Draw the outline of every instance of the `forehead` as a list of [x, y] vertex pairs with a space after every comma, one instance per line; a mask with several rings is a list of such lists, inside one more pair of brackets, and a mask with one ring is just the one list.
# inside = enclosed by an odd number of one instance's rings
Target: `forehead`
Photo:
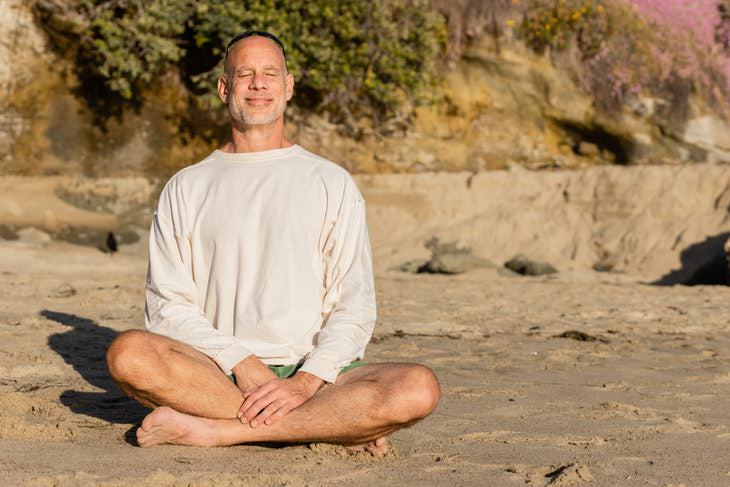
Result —
[[285, 66], [284, 54], [276, 43], [272, 40], [265, 37], [255, 35], [243, 39], [239, 41], [230, 48], [226, 68], [233, 69], [241, 65], [260, 64], [273, 65], [283, 70]]

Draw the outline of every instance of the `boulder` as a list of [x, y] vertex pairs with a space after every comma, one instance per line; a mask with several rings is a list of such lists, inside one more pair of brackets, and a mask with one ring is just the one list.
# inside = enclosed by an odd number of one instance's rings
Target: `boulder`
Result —
[[403, 263], [388, 270], [392, 270], [414, 274], [419, 273], [421, 269], [425, 268], [429, 262], [427, 259], [415, 259]]
[[476, 268], [495, 267], [493, 263], [485, 259], [475, 256], [470, 253], [450, 252], [445, 252], [434, 255], [428, 263], [426, 268], [422, 272], [449, 274], [460, 274]]
[[730, 285], [730, 239], [728, 239], [723, 246], [723, 252], [715, 256], [697, 268], [691, 276], [685, 283], [687, 285]]
[[504, 266], [517, 274], [531, 276], [538, 276], [558, 273], [557, 269], [550, 264], [544, 262], [534, 261], [521, 254], [518, 254], [505, 263]]
[[425, 243], [425, 247], [433, 252], [429, 260], [419, 259], [408, 261], [392, 269], [404, 272], [413, 273], [456, 274], [460, 274], [473, 269], [486, 267], [495, 268], [497, 267], [494, 263], [488, 260], [472, 255], [471, 249], [464, 247], [458, 247], [457, 242], [440, 242], [438, 237], [433, 237]]
[[584, 141], [580, 141], [578, 145], [577, 152], [581, 155], [587, 157], [600, 157], [601, 151], [598, 146], [592, 143]]

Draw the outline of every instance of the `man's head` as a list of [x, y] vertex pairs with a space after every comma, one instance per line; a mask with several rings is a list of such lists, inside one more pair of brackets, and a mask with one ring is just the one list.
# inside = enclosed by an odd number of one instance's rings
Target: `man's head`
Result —
[[292, 75], [287, 71], [285, 54], [283, 44], [273, 35], [262, 32], [253, 32], [240, 35], [233, 39], [227, 49], [224, 67], [224, 73], [218, 80], [218, 94], [222, 101], [227, 104], [230, 115], [234, 121], [248, 126], [272, 124], [282, 119], [288, 100], [292, 98], [294, 81]]

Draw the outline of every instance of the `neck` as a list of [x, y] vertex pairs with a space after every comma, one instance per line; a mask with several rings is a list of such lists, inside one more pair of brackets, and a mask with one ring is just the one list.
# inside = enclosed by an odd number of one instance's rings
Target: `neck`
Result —
[[284, 135], [284, 124], [282, 118], [269, 125], [260, 125], [248, 126], [234, 122], [232, 126], [232, 133], [231, 140], [221, 150], [225, 152], [239, 153], [248, 152], [257, 152], [283, 148], [293, 145]]

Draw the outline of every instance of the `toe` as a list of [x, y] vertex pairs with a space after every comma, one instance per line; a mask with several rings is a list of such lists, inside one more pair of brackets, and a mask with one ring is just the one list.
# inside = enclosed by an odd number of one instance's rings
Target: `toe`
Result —
[[144, 446], [149, 436], [149, 433], [141, 428], [137, 428], [136, 435], [136, 439], [139, 446]]
[[387, 440], [383, 437], [382, 437], [370, 442], [369, 442], [364, 445], [364, 449], [372, 455], [379, 458], [384, 456], [388, 451], [388, 445]]
[[351, 453], [355, 453], [363, 451], [365, 451], [365, 446], [363, 445], [347, 445], [349, 446], [345, 446], [346, 450]]

